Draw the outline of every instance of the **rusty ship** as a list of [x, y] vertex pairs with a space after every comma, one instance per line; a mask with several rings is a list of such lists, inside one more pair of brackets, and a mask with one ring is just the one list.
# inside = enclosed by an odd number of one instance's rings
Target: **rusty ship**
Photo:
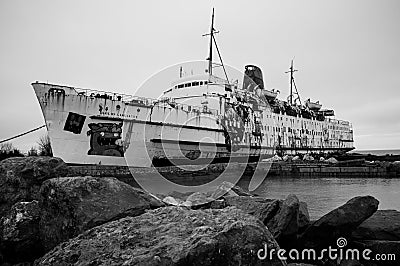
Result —
[[[293, 61], [288, 72], [290, 76], [290, 93], [288, 98], [284, 100], [278, 99], [279, 90], [267, 89], [264, 85], [262, 70], [254, 65], [246, 65], [242, 82], [230, 82], [216, 42], [213, 12], [210, 32], [206, 35], [211, 39], [205, 74], [181, 77], [172, 83], [158, 99], [45, 83], [35, 81], [32, 85], [39, 101], [46, 124], [54, 155], [71, 164], [125, 165], [139, 167], [144, 167], [177, 164], [192, 164], [224, 162], [243, 159], [257, 160], [279, 155], [343, 153], [353, 149], [353, 130], [350, 122], [336, 119], [333, 109], [322, 109], [322, 104], [308, 100], [302, 103], [295, 83]], [[224, 74], [222, 78], [214, 73], [214, 67], [221, 67]], [[213, 61], [213, 51], [215, 47], [219, 58], [219, 63]]]

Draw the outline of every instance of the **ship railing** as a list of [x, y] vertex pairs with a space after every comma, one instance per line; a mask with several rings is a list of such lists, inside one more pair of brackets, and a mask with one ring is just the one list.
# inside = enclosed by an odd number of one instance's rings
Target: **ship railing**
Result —
[[149, 98], [119, 93], [116, 93], [98, 90], [88, 89], [78, 88], [74, 88], [78, 95], [82, 95], [90, 97], [98, 98], [102, 98], [111, 100], [115, 100], [127, 102], [142, 102], [145, 104], [151, 104], [157, 100]]
[[210, 108], [203, 106], [199, 106], [189, 105], [181, 103], [177, 103], [171, 99], [155, 99], [144, 97], [124, 94], [118, 93], [114, 93], [105, 91], [89, 89], [77, 88], [73, 88], [77, 93], [79, 95], [83, 95], [88, 97], [101, 98], [112, 100], [116, 100], [135, 104], [139, 104], [147, 106], [153, 106], [157, 104], [163, 103], [167, 104], [173, 108], [177, 108], [189, 112], [193, 112], [206, 114], [210, 114], [216, 116], [219, 114], [218, 110]]
[[205, 114], [209, 114], [214, 116], [218, 116], [219, 114], [218, 110], [210, 108], [207, 106], [190, 105], [176, 102], [173, 99], [169, 98], [163, 98], [155, 101], [154, 104], [163, 104], [171, 107], [176, 109], [180, 109], [184, 111], [189, 113], [191, 112], [201, 114], [199, 113]]

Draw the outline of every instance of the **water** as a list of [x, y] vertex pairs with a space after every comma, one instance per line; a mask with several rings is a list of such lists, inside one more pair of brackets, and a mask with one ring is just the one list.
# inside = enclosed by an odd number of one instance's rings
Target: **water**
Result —
[[[311, 219], [314, 220], [319, 218], [334, 209], [342, 205], [352, 198], [357, 196], [370, 195], [379, 200], [379, 209], [391, 209], [400, 210], [400, 179], [374, 178], [291, 178], [267, 177], [262, 183], [254, 192], [266, 198], [277, 199], [284, 199], [290, 194], [295, 194], [300, 200], [307, 203]], [[182, 180], [186, 180], [184, 185], [189, 185], [185, 191], [196, 191], [194, 186], [204, 184], [210, 184], [209, 181], [218, 177], [218, 174], [214, 176], [210, 174], [205, 176], [198, 175], [193, 177], [187, 176], [181, 176]], [[151, 193], [156, 194], [158, 193], [166, 195], [168, 191], [179, 191], [170, 186], [161, 185], [160, 180], [151, 175], [142, 177], [152, 189]], [[240, 180], [237, 185], [247, 189], [249, 186], [249, 178], [245, 178]], [[230, 176], [228, 175], [226, 181], [233, 182], [235, 173]], [[193, 182], [196, 180], [204, 182]], [[223, 180], [219, 180], [218, 185]]]
[[395, 155], [400, 155], [400, 149], [392, 149], [388, 150], [357, 150], [353, 151], [353, 153], [366, 154], [379, 155], [377, 156], [390, 154]]
[[[400, 210], [400, 179], [368, 178], [309, 178], [305, 179], [293, 178], [267, 178], [263, 183], [255, 192], [267, 198], [274, 198], [283, 199], [289, 194], [296, 194], [300, 201], [305, 201], [308, 205], [310, 216], [312, 220], [318, 219], [325, 214], [345, 203], [353, 197], [357, 196], [368, 195], [373, 196], [380, 201], [379, 209], [393, 209]], [[240, 181], [239, 186], [246, 187], [248, 181]]]

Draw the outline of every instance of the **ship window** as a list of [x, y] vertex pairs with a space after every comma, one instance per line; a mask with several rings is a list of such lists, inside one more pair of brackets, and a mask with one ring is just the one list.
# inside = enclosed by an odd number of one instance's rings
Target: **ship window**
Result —
[[178, 85], [178, 88], [183, 88], [184, 86], [185, 85], [182, 84]]
[[202, 82], [201, 80], [200, 85], [203, 85], [203, 81]]
[[207, 85], [208, 83], [208, 81], [204, 81], [204, 84]]
[[194, 82], [193, 81], [192, 86], [199, 86], [199, 82]]
[[191, 83], [187, 83], [183, 86], [188, 87], [192, 86], [191, 85]]

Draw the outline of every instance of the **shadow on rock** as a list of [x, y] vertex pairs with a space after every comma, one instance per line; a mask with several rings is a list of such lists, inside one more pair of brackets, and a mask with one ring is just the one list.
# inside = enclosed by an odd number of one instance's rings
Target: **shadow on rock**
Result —
[[266, 261], [260, 261], [257, 256], [257, 251], [266, 244], [270, 249], [277, 249], [278, 245], [271, 234], [259, 220], [233, 207], [221, 209], [194, 210], [178, 207], [165, 207], [150, 211], [136, 217], [128, 217], [96, 227], [58, 246], [43, 257], [36, 261], [36, 265], [72, 264], [97, 265], [230, 265], [286, 265], [276, 258]]
[[42, 211], [40, 223], [40, 233], [43, 244], [46, 250], [51, 249], [59, 243], [77, 235], [86, 230], [98, 225], [127, 216], [136, 216], [144, 213], [146, 209], [154, 209], [164, 205], [154, 197], [138, 189], [132, 187], [114, 178], [82, 177], [65, 177], [47, 180], [43, 185], [40, 191], [41, 195], [40, 202], [40, 206]]

